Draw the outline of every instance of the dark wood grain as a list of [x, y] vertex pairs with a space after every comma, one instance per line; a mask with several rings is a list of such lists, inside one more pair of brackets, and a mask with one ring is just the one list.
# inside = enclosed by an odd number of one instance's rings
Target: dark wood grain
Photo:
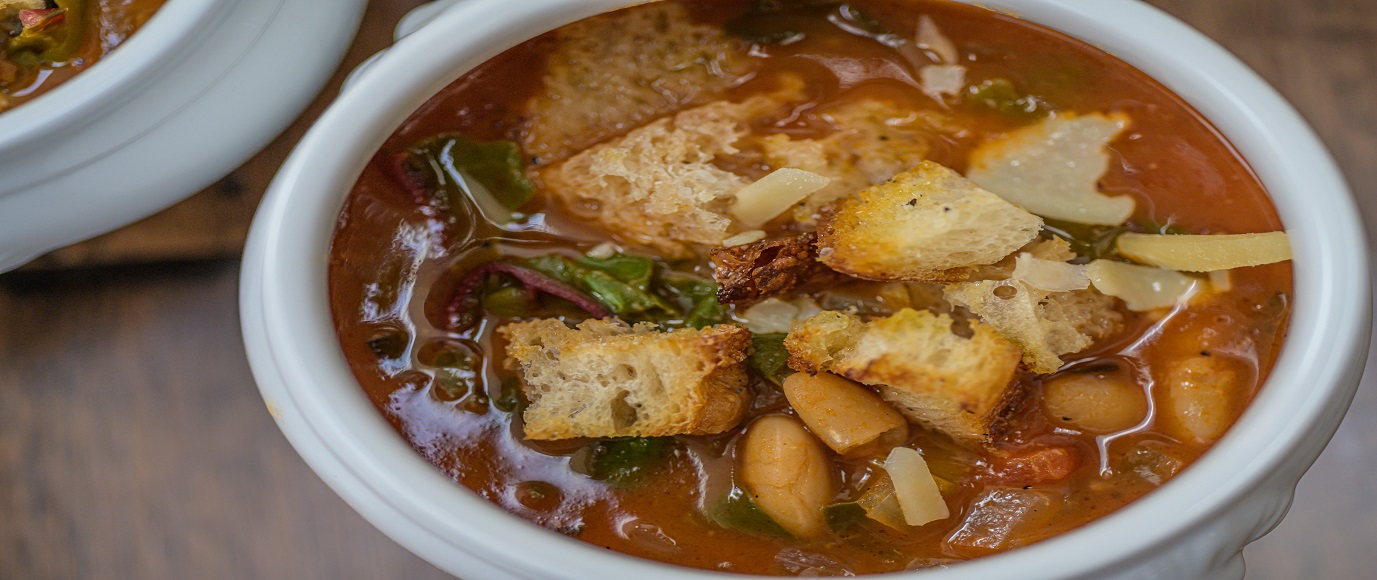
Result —
[[[354, 513], [313, 475], [280, 435], [259, 400], [240, 343], [236, 303], [237, 262], [217, 260], [57, 272], [27, 272], [0, 276], [0, 578], [437, 578], [441, 573], [393, 544]], [[1373, 0], [1151, 0], [1214, 37], [1265, 76], [1313, 123], [1344, 169], [1370, 222], [1377, 216], [1377, 3]], [[1302, 482], [1290, 515], [1276, 530], [1246, 551], [1250, 579], [1371, 578], [1377, 554], [1377, 388], [1366, 383], [1333, 443]], [[209, 206], [176, 209], [130, 231], [49, 259], [48, 266], [118, 262], [121, 248], [154, 243], [131, 255], [163, 257], [234, 255], [252, 207], [287, 150], [335, 91], [332, 86], [292, 130], [234, 175]], [[205, 207], [238, 207], [211, 251], [186, 252], [186, 244], [157, 245], [156, 237], [212, 212]], [[376, 0], [348, 62], [355, 62], [383, 46], [396, 19], [417, 0]]]

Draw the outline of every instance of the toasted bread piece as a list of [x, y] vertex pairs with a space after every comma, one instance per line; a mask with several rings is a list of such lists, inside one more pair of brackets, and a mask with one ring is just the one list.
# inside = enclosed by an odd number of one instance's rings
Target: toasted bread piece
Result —
[[780, 106], [771, 96], [758, 96], [741, 103], [716, 102], [663, 118], [614, 140], [585, 150], [564, 162], [536, 173], [545, 190], [574, 214], [594, 221], [626, 242], [647, 246], [675, 258], [691, 256], [695, 244], [718, 246], [730, 233], [729, 203], [735, 192], [745, 186], [748, 180], [711, 163], [717, 156], [737, 153], [736, 142], [746, 133], [745, 121]]
[[1022, 346], [1024, 363], [1035, 373], [1053, 373], [1062, 366], [1061, 355], [1078, 352], [1118, 331], [1123, 324], [1123, 315], [1116, 309], [1114, 299], [1090, 289], [1065, 292], [1048, 292], [1015, 280], [983, 280], [948, 285], [944, 293], [946, 299], [955, 305], [967, 308], [984, 322], [993, 327], [1002, 335]]
[[1022, 393], [1016, 378], [1022, 353], [1018, 346], [999, 336], [992, 328], [972, 320], [970, 339], [953, 333], [951, 317], [904, 308], [890, 317], [865, 322], [852, 313], [828, 311], [796, 324], [785, 340], [791, 369], [812, 373], [828, 371], [877, 388], [883, 397], [897, 406], [911, 421], [945, 434], [963, 445], [973, 446], [989, 442], [1001, 419], [1021, 401]]
[[748, 43], [724, 34], [719, 27], [694, 23], [682, 4], [658, 2], [590, 18], [560, 29], [554, 36], [555, 48], [548, 58], [542, 90], [525, 104], [527, 121], [522, 148], [538, 166], [559, 161], [591, 145], [689, 105], [699, 104], [720, 98], [723, 92], [755, 69], [761, 61], [750, 56]]
[[963, 130], [935, 111], [915, 111], [886, 100], [865, 99], [846, 103], [820, 115], [836, 129], [833, 133], [818, 139], [794, 139], [784, 134], [772, 134], [759, 140], [767, 164], [773, 167], [792, 167], [821, 174], [833, 180], [828, 186], [812, 194], [792, 211], [794, 220], [803, 224], [815, 224], [826, 208], [838, 200], [864, 188], [883, 183], [925, 159], [934, 138]]
[[497, 330], [508, 342], [506, 365], [521, 374], [524, 395], [530, 403], [523, 415], [526, 439], [555, 440], [582, 437], [659, 436], [690, 434], [717, 434], [737, 426], [750, 402], [745, 361], [751, 352], [751, 332], [737, 325], [658, 332], [653, 324], [642, 323], [632, 327], [618, 320], [589, 320], [572, 329], [554, 318], [508, 324]]
[[719, 303], [746, 305], [771, 297], [785, 294], [805, 283], [822, 276], [841, 278], [816, 260], [816, 233], [809, 232], [792, 237], [762, 241], [730, 247], [713, 249], [709, 254], [714, 266], [713, 274], [719, 286], [717, 296]]
[[1037, 237], [1043, 220], [982, 189], [951, 170], [930, 161], [925, 161], [884, 184], [871, 187], [841, 201], [833, 212], [823, 218], [819, 232], [819, 259], [835, 270], [864, 279], [948, 282], [964, 279], [973, 267], [994, 264]]

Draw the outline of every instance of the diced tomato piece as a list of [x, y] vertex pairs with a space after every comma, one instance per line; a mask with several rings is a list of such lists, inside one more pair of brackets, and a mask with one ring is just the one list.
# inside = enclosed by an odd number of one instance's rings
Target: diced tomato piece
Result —
[[19, 10], [18, 17], [24, 29], [38, 29], [57, 24], [65, 20], [65, 14], [66, 10], [61, 8], [54, 8], [50, 9], [33, 9]]
[[1043, 447], [1034, 450], [1017, 453], [1000, 459], [995, 462], [993, 468], [993, 478], [1004, 485], [1015, 486], [1024, 486], [1064, 479], [1073, 473], [1081, 464], [1081, 453], [1072, 447]]

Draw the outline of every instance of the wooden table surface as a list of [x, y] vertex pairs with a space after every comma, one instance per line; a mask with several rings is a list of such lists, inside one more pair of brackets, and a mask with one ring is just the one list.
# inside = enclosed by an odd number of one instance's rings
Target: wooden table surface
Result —
[[[258, 196], [290, 147], [336, 91], [337, 77], [306, 116], [265, 152], [209, 191], [141, 224], [47, 257], [28, 271], [0, 276], [0, 578], [440, 578], [443, 574], [394, 544], [359, 517], [318, 480], [280, 435], [258, 397], [241, 345], [236, 299], [238, 245]], [[1332, 149], [1354, 188], [1369, 224], [1377, 220], [1377, 1], [1362, 0], [1150, 0], [1215, 38], [1255, 68], [1295, 104]], [[1333, 442], [1301, 483], [1289, 516], [1276, 530], [1246, 550], [1249, 579], [1372, 578], [1377, 564], [1377, 388], [1365, 383]], [[385, 45], [392, 25], [419, 0], [374, 0], [345, 69]], [[219, 224], [209, 240], [200, 224]]]

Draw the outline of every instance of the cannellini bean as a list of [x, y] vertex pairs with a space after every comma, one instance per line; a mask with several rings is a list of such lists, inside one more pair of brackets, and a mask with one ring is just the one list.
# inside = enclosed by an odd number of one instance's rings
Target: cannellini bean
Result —
[[783, 381], [783, 391], [794, 410], [813, 433], [837, 453], [856, 457], [880, 454], [905, 441], [908, 436], [908, 425], [903, 415], [868, 388], [842, 377], [827, 372], [812, 376], [805, 373], [795, 373]]
[[824, 449], [799, 421], [790, 417], [773, 415], [760, 418], [751, 424], [737, 447], [740, 483], [751, 496], [758, 508], [795, 536], [803, 538], [820, 536], [826, 529], [822, 509], [836, 495], [835, 468]]
[[1055, 377], [1044, 383], [1042, 402], [1044, 412], [1053, 424], [1093, 433], [1106, 433], [1124, 430], [1141, 422], [1148, 412], [1147, 399], [1141, 387], [1127, 378], [1116, 374], [1096, 373], [1070, 373]]
[[1221, 356], [1197, 355], [1173, 361], [1165, 371], [1158, 397], [1162, 404], [1163, 420], [1168, 431], [1181, 440], [1199, 443], [1210, 443], [1221, 437], [1236, 417], [1241, 393], [1237, 393], [1240, 378], [1236, 366]]

